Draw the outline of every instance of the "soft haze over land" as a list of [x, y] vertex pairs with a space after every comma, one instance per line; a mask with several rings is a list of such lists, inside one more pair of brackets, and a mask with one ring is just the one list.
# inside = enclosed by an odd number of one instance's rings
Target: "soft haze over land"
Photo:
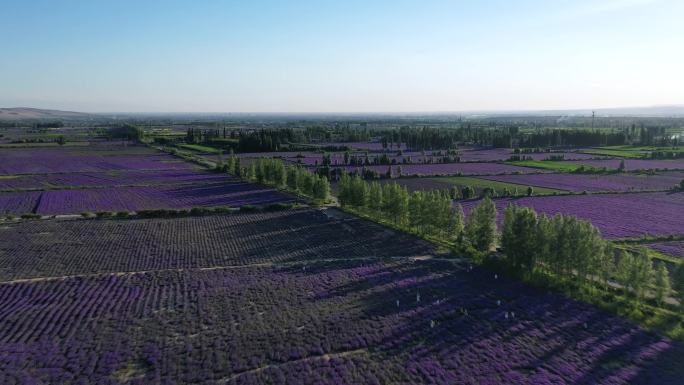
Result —
[[684, 2], [676, 0], [538, 1], [314, 1], [144, 1], [93, 2], [89, 1], [4, 1], [0, 18], [0, 35], [4, 37], [0, 67], [0, 107], [24, 106], [94, 112], [121, 111], [195, 112], [199, 111], [280, 112], [516, 110], [568, 109], [682, 104], [684, 100], [684, 78], [680, 69], [684, 60]]

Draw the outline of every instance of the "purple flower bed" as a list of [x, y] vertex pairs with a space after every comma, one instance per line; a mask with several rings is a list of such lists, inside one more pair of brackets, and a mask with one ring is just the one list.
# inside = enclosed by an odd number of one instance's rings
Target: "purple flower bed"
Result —
[[323, 256], [327, 259], [346, 259], [376, 257], [405, 257], [434, 254], [434, 247], [426, 242], [389, 232], [381, 226], [362, 220], [333, 220], [321, 210], [299, 210], [183, 217], [168, 219], [95, 220], [90, 221], [76, 220], [63, 221], [47, 220], [5, 224], [0, 229], [0, 281], [58, 276], [144, 271], [159, 269], [192, 269], [272, 263], [286, 263], [318, 260]]
[[684, 241], [670, 241], [666, 242], [662, 242], [645, 244], [650, 248], [664, 254], [679, 258], [684, 258]]
[[602, 175], [572, 174], [537, 174], [515, 175], [487, 176], [482, 178], [490, 180], [571, 191], [577, 192], [586, 191], [594, 192], [611, 191], [619, 192], [623, 191], [658, 190], [667, 190], [680, 183], [684, 178], [684, 172], [669, 172], [654, 175], [642, 174], [614, 174]]
[[[670, 160], [653, 160], [631, 159], [624, 159], [625, 166], [625, 170], [631, 171], [638, 170], [656, 169], [661, 170], [684, 170], [684, 159]], [[587, 160], [579, 162], [578, 163], [599, 168], [604, 167], [610, 169], [616, 169], [620, 166], [621, 159], [607, 159], [605, 160]]]
[[[600, 194], [514, 198], [494, 199], [499, 212], [499, 221], [503, 219], [503, 211], [509, 203], [534, 208], [537, 212], [552, 215], [558, 213], [569, 215], [574, 215], [582, 219], [590, 220], [601, 232], [606, 238], [618, 238], [637, 237], [647, 235], [660, 235], [681, 234], [684, 225], [684, 193], [631, 193], [627, 194]], [[470, 200], [461, 203], [466, 213], [480, 201]]]
[[27, 191], [25, 192], [0, 193], [0, 215], [7, 214], [20, 214], [33, 213], [40, 201], [42, 195], [42, 191]]
[[281, 202], [293, 202], [295, 198], [258, 185], [238, 181], [233, 179], [232, 182], [194, 184], [190, 185], [170, 185], [58, 190], [0, 193], [0, 214], [16, 214], [35, 213], [44, 215], [67, 214], [77, 214], [82, 212], [111, 211], [131, 211], [166, 208], [180, 209], [184, 208], [225, 206], [238, 207], [244, 205], [263, 205]]
[[[494, 175], [498, 174], [529, 173], [547, 173], [551, 170], [543, 170], [506, 164], [490, 163], [476, 163], [471, 163], [426, 164], [419, 164], [384, 166], [367, 166], [366, 168], [377, 172], [384, 175], [391, 166], [393, 176], [398, 176], [398, 168], [401, 167], [401, 175], [405, 176], [422, 175], [428, 176], [435, 175], [454, 175], [458, 174], [467, 175]], [[347, 171], [351, 172], [356, 170], [361, 171], [362, 167], [347, 166]]]
[[173, 271], [0, 284], [0, 383], [116, 383], [291, 384], [420, 384], [563, 384], [567, 383], [618, 384], [679, 384], [684, 373], [683, 346], [652, 334], [595, 308], [500, 277], [495, 281], [487, 270], [455, 271], [449, 264], [436, 262], [376, 262], [343, 261], [276, 268], [221, 269], [206, 271]]
[[73, 148], [32, 148], [10, 149], [0, 151], [0, 174], [62, 173], [77, 172], [95, 172], [119, 170], [148, 170], [171, 169], [190, 169], [195, 167], [191, 164], [169, 155], [161, 154], [148, 149], [135, 149], [136, 154], [128, 155], [120, 153], [116, 147], [111, 150], [94, 150], [90, 148], [83, 149]]
[[513, 155], [513, 150], [506, 148], [496, 148], [492, 149], [473, 149], [471, 150], [459, 151], [459, 155], [462, 161], [501, 161], [508, 160], [511, 155]]
[[233, 181], [228, 175], [208, 172], [203, 172], [199, 170], [180, 169], [176, 170], [138, 171], [71, 173], [38, 174], [24, 175], [8, 178], [0, 178], [0, 190], [19, 189], [42, 189], [55, 186], [80, 187], [92, 187], [144, 185], [180, 184], [195, 183], [229, 182]]

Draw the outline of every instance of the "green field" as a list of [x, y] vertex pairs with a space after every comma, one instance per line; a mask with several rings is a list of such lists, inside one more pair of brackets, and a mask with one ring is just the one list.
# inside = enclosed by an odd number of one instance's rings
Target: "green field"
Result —
[[[446, 183], [456, 186], [470, 186], [475, 189], [492, 188], [501, 193], [505, 188], [512, 192], [517, 189], [519, 193], [524, 193], [527, 189], [529, 185], [501, 182], [482, 179], [475, 177], [437, 177], [435, 178], [426, 178], [429, 180], [437, 182]], [[545, 188], [533, 186], [534, 192], [536, 194], [543, 194], [564, 193], [567, 191], [555, 189]]]
[[222, 151], [222, 150], [212, 147], [194, 144], [182, 144], [177, 147], [184, 149], [200, 152], [210, 153], [214, 153], [217, 154]]
[[546, 169], [565, 172], [572, 172], [583, 166], [586, 169], [595, 169], [592, 166], [579, 163], [572, 163], [560, 161], [551, 161], [529, 160], [525, 160], [521, 161], [510, 161], [505, 163], [519, 166]]
[[587, 154], [608, 156], [628, 158], [643, 158], [648, 154], [644, 152], [623, 150], [601, 149], [597, 149], [595, 150], [584, 150], [580, 152]]

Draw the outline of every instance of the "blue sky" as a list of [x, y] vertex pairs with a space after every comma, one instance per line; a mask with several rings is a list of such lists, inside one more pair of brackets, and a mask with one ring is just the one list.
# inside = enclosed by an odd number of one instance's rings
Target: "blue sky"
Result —
[[596, 108], [684, 103], [684, 0], [504, 0], [326, 1], [254, 1], [0, 0], [0, 40], [3, 54], [0, 63], [0, 107], [25, 106], [96, 112], [120, 111], [143, 112], [384, 112]]

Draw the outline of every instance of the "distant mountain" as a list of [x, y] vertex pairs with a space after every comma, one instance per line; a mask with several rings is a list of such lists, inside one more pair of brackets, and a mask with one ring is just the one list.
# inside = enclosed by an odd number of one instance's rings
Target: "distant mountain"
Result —
[[0, 108], [0, 121], [40, 120], [49, 120], [72, 119], [85, 119], [91, 117], [92, 115], [85, 113], [66, 111], [19, 107], [16, 108]]

